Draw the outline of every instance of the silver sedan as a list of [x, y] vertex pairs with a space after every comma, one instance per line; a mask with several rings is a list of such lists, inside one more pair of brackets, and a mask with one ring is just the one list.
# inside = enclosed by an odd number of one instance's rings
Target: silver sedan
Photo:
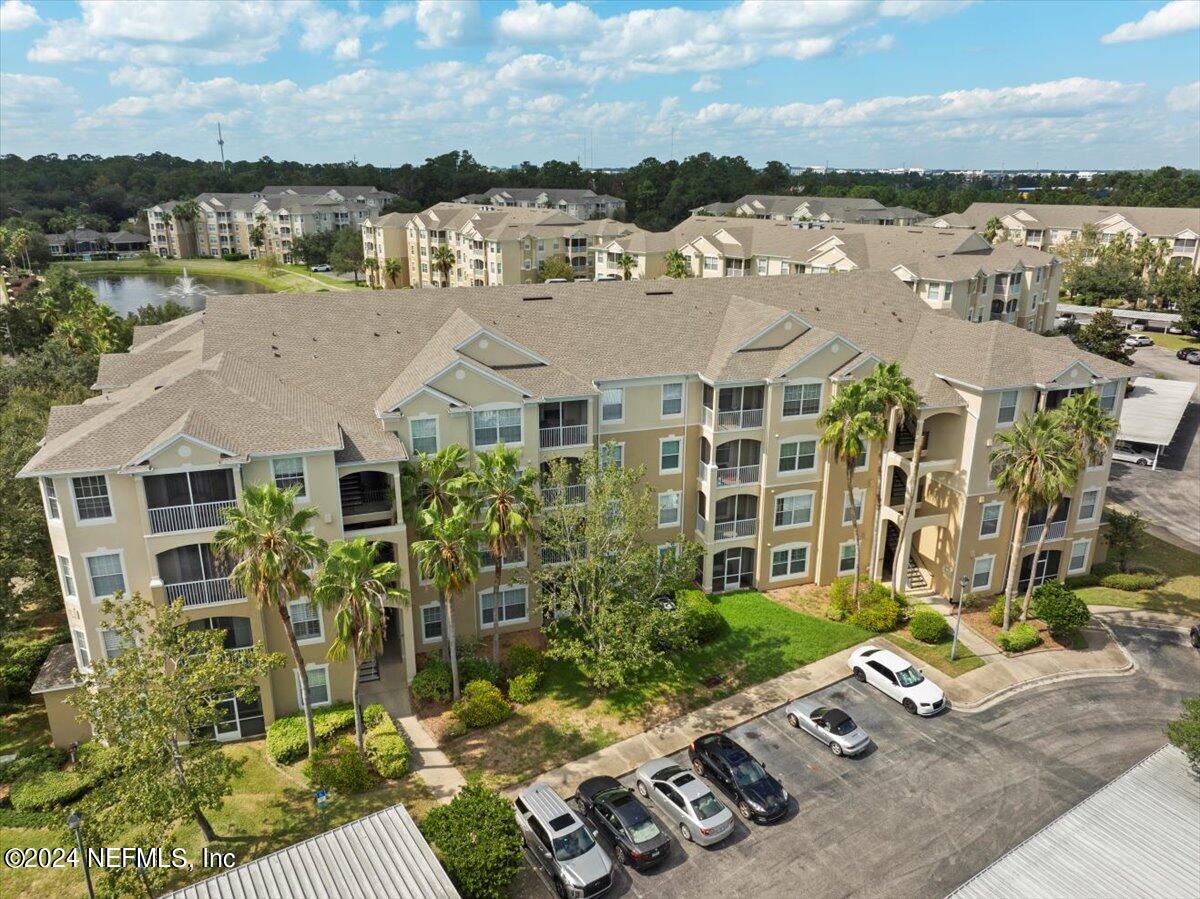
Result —
[[652, 800], [665, 816], [672, 820], [683, 840], [707, 846], [721, 841], [733, 832], [734, 817], [731, 811], [715, 797], [707, 785], [690, 771], [665, 758], [659, 758], [645, 763], [636, 770], [636, 788], [642, 796]]
[[870, 737], [843, 711], [823, 705], [814, 699], [800, 698], [789, 704], [785, 710], [788, 722], [792, 726], [806, 731], [827, 745], [835, 756], [854, 756], [864, 751], [871, 743]]

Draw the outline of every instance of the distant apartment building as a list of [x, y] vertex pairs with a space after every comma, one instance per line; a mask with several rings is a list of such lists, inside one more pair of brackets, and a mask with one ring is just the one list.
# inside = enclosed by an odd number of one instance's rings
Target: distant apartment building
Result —
[[851, 223], [893, 225], [907, 225], [926, 218], [927, 214], [910, 208], [899, 206], [886, 207], [872, 198], [822, 197], [798, 195], [747, 195], [728, 203], [713, 203], [690, 210], [693, 214], [787, 221], [799, 226], [835, 223]]
[[[254, 297], [212, 296], [204, 313], [137, 330], [129, 353], [102, 356], [96, 386], [104, 395], [51, 411], [44, 440], [20, 474], [39, 481], [72, 642], [44, 666], [37, 684], [58, 746], [88, 736], [69, 704], [72, 671], [123, 651], [99, 610], [103, 598], [138, 591], [159, 603], [180, 598], [193, 627], [222, 629], [231, 648], [260, 640], [288, 662], [260, 681], [258, 696], [231, 700], [216, 739], [248, 737], [299, 707], [298, 684], [281, 618], [242, 594], [212, 546], [213, 534], [248, 486], [269, 483], [299, 489], [299, 502], [321, 510], [312, 525], [322, 539], [366, 537], [400, 565], [410, 602], [388, 604], [382, 663], [366, 666], [366, 679], [403, 691], [423, 654], [436, 653], [446, 625], [434, 586], [417, 577], [400, 478], [406, 459], [456, 443], [475, 452], [505, 443], [535, 472], [603, 445], [612, 463], [642, 469], [658, 513], [646, 541], [665, 547], [685, 537], [703, 548], [696, 583], [712, 592], [828, 583], [855, 568], [854, 509], [861, 520], [863, 567], [878, 559], [884, 576], [904, 584], [910, 564], [941, 594], [1003, 590], [1017, 509], [996, 487], [988, 455], [997, 435], [1035, 408], [1052, 408], [1073, 392], [1096, 391], [1105, 410], [1119, 416], [1129, 368], [1079, 350], [1066, 338], [1045, 338], [996, 322], [974, 325], [934, 310], [886, 271], [859, 271], [828, 277], [727, 278], [414, 291], [289, 295], [287, 303], [263, 303]], [[922, 403], [889, 445], [873, 442], [851, 480], [820, 443], [819, 415], [844, 386], [864, 378], [882, 361], [896, 361], [913, 381]], [[1086, 470], [1052, 517], [1036, 507], [1019, 536], [1018, 586], [1087, 572], [1096, 558], [1110, 460]], [[531, 572], [558, 562], [534, 541], [507, 561], [503, 588], [497, 591], [489, 563], [453, 602], [457, 633], [465, 639], [487, 636], [495, 624], [505, 639], [539, 627], [543, 618]], [[298, 596], [289, 610], [317, 707], [350, 698], [352, 665], [327, 658], [334, 625], [331, 613]], [[550, 504], [585, 501], [588, 484], [542, 498]], [[875, 516], [876, 462], [884, 462], [881, 515]], [[917, 504], [900, 526], [909, 483]]]
[[461, 197], [456, 202], [467, 204], [493, 206], [499, 208], [552, 209], [582, 220], [617, 217], [625, 213], [625, 201], [618, 197], [596, 193], [589, 189], [529, 188], [514, 188], [496, 187], [480, 193]]
[[1200, 209], [1167, 207], [1131, 207], [1007, 203], [973, 203], [962, 213], [952, 213], [927, 219], [922, 223], [936, 227], [967, 227], [982, 232], [993, 219], [998, 219], [1010, 241], [1049, 251], [1069, 240], [1081, 236], [1086, 226], [1094, 226], [1101, 242], [1106, 243], [1121, 235], [1128, 235], [1131, 244], [1145, 237], [1164, 245], [1169, 264], [1184, 265], [1200, 272]]
[[[407, 224], [414, 216], [410, 213], [393, 212], [378, 216], [369, 217], [363, 221], [361, 228], [362, 232], [364, 260], [374, 262], [373, 266], [368, 267], [367, 275], [368, 281], [373, 287], [395, 288], [411, 286], [409, 266]], [[394, 269], [395, 274], [389, 274], [389, 268]]]
[[45, 234], [51, 256], [59, 258], [90, 258], [94, 256], [124, 258], [130, 257], [146, 250], [150, 244], [150, 238], [144, 235], [121, 230], [114, 232], [101, 232], [86, 228], [76, 228], [63, 233]]

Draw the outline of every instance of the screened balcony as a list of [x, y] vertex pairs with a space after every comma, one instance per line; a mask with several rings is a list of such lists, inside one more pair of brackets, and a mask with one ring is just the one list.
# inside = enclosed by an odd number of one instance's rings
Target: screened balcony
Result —
[[179, 547], [159, 553], [156, 557], [159, 576], [163, 582], [165, 595], [169, 602], [182, 597], [185, 607], [202, 606], [244, 599], [244, 595], [218, 563], [209, 544], [203, 543]]
[[[761, 385], [723, 388], [716, 392], [711, 385], [705, 385], [703, 403], [704, 425], [719, 431], [762, 427], [764, 415], [765, 388]], [[716, 403], [715, 410], [713, 403], [715, 393]]]
[[721, 540], [737, 539], [754, 536], [757, 532], [758, 498], [750, 494], [736, 494], [717, 501], [715, 519], [713, 523], [713, 540]]
[[1022, 542], [1027, 545], [1036, 543], [1042, 537], [1043, 531], [1047, 531], [1046, 540], [1057, 540], [1066, 536], [1071, 503], [1069, 499], [1064, 498], [1059, 504], [1053, 519], [1047, 523], [1048, 509], [1044, 507], [1031, 510]]
[[586, 500], [587, 492], [586, 484], [579, 482], [580, 459], [571, 457], [557, 460], [558, 464], [563, 464], [569, 467], [568, 483], [561, 485], [552, 484], [550, 462], [543, 462], [539, 468], [541, 484], [540, 492], [543, 503], [548, 505], [581, 503]]
[[761, 465], [761, 442], [756, 440], [738, 439], [717, 446], [714, 455], [714, 462], [707, 465], [707, 472], [715, 477], [715, 484], [717, 488], [748, 484], [756, 484], [760, 481]]
[[585, 399], [559, 402], [547, 402], [539, 405], [539, 446], [543, 449], [549, 449], [587, 445], [589, 441], [587, 418], [588, 414], [588, 404]]
[[145, 476], [143, 480], [151, 533], [155, 534], [221, 527], [225, 524], [224, 510], [236, 507], [236, 496], [232, 472], [228, 469], [213, 470]]
[[390, 478], [387, 474], [375, 471], [362, 471], [344, 475], [339, 480], [339, 490], [344, 531], [388, 526], [396, 523], [395, 501]]

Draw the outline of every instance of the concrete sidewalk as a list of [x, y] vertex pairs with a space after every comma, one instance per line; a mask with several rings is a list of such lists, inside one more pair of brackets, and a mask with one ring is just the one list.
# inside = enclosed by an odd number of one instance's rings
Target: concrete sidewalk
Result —
[[450, 761], [415, 715], [409, 715], [395, 720], [413, 749], [412, 766], [413, 773], [424, 782], [438, 803], [448, 803], [466, 783], [462, 774]]

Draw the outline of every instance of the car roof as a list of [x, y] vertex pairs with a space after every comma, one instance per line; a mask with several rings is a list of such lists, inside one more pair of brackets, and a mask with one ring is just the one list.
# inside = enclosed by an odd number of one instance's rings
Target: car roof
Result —
[[733, 764], [740, 762], [750, 757], [749, 753], [738, 744], [730, 738], [722, 734], [710, 734], [700, 738], [697, 742], [703, 741], [708, 748], [728, 763]]
[[592, 798], [602, 793], [615, 789], [625, 789], [621, 783], [615, 778], [607, 775], [599, 775], [587, 779], [580, 784], [577, 790], [579, 794]]
[[911, 663], [895, 653], [885, 649], [879, 649], [868, 656], [864, 653], [870, 660], [878, 662], [894, 672], [902, 671], [912, 666]]
[[552, 835], [573, 830], [582, 823], [566, 804], [563, 799], [546, 784], [537, 783], [519, 792], [518, 797], [530, 811]]
[[837, 708], [827, 708], [824, 713], [824, 717], [827, 722], [834, 724], [844, 721], [848, 721], [852, 720], [848, 714]]

